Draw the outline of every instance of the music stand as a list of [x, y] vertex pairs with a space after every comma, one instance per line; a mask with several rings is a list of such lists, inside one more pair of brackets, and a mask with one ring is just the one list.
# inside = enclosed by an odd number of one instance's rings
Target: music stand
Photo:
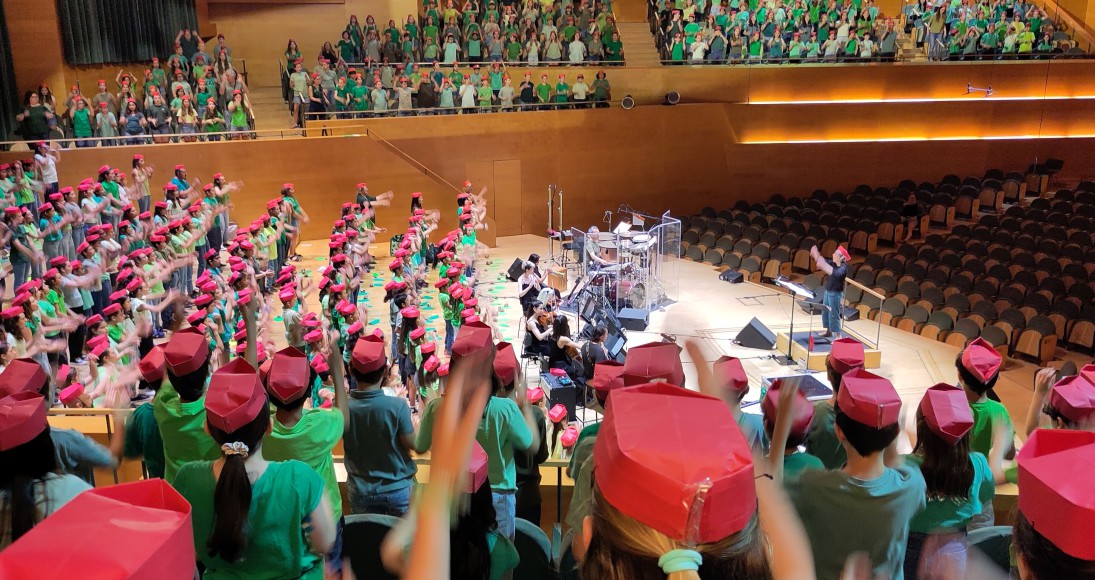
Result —
[[788, 279], [779, 277], [773, 280], [776, 285], [787, 289], [791, 295], [792, 301], [790, 320], [790, 327], [788, 333], [788, 343], [786, 355], [782, 355], [775, 360], [781, 365], [786, 366], [795, 364], [792, 354], [792, 350], [794, 339], [794, 316], [795, 306], [794, 302], [797, 300], [808, 300], [814, 298], [814, 293], [805, 287]]

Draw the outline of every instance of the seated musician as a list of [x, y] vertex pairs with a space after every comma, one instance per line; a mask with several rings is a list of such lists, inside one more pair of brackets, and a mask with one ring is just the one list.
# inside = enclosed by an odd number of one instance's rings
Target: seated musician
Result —
[[552, 314], [546, 310], [541, 302], [533, 300], [525, 311], [526, 323], [526, 338], [524, 344], [524, 350], [526, 354], [536, 354], [546, 356], [550, 354], [550, 342], [553, 332]]
[[593, 377], [596, 364], [608, 360], [612, 359], [605, 344], [607, 336], [608, 330], [604, 325], [598, 325], [593, 328], [591, 339], [580, 349], [584, 370], [583, 376], [587, 381]]
[[598, 270], [602, 267], [615, 264], [615, 261], [606, 259], [602, 257], [599, 243], [600, 231], [598, 227], [592, 225], [587, 232], [585, 243], [585, 259], [587, 270], [591, 272]]
[[523, 263], [523, 273], [518, 280], [518, 289], [519, 301], [523, 310], [527, 310], [530, 304], [537, 300], [543, 285], [544, 277], [539, 276], [535, 271], [535, 265], [529, 261]]
[[566, 316], [559, 314], [554, 317], [552, 328], [552, 340], [549, 345], [548, 368], [560, 368], [565, 370], [570, 377], [581, 377], [585, 374], [580, 354], [580, 344], [572, 339], [569, 324], [569, 320]]

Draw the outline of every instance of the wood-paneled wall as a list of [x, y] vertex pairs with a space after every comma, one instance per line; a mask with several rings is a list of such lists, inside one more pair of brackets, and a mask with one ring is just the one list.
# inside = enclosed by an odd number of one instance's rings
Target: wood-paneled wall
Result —
[[[546, 186], [555, 183], [564, 193], [564, 227], [600, 224], [604, 210], [615, 210], [622, 202], [649, 213], [692, 214], [705, 206], [728, 207], [738, 200], [760, 201], [775, 193], [805, 195], [818, 188], [847, 191], [857, 185], [892, 186], [902, 179], [937, 181], [945, 174], [982, 175], [987, 169], [1022, 170], [1036, 159], [1055, 157], [1065, 160], [1064, 177], [1075, 179], [1095, 177], [1095, 138], [961, 140], [891, 142], [743, 144], [734, 137], [733, 122], [741, 114], [734, 106], [710, 104], [685, 106], [436, 117], [377, 119], [363, 125], [456, 185], [471, 177], [477, 188], [485, 184], [494, 198], [491, 210], [497, 234], [542, 233], [547, 225]], [[191, 175], [205, 180], [217, 170], [244, 182], [244, 190], [234, 197], [237, 219], [246, 222], [264, 211], [264, 204], [286, 180], [294, 182], [312, 222], [305, 227], [305, 238], [324, 237], [342, 202], [352, 200], [355, 182], [366, 181], [373, 192], [395, 190], [394, 209], [380, 211], [380, 226], [402, 231], [411, 191], [425, 191], [428, 206], [443, 209], [443, 228], [452, 228], [454, 193], [430, 178], [374, 138], [357, 136], [74, 150], [63, 153], [60, 169], [63, 184], [74, 184], [104, 163], [128, 166], [133, 152], [142, 152], [160, 170], [154, 182], [165, 183], [174, 164], [186, 163]], [[20, 153], [0, 153], [0, 161], [20, 157]], [[897, 112], [904, 104], [890, 104]]]

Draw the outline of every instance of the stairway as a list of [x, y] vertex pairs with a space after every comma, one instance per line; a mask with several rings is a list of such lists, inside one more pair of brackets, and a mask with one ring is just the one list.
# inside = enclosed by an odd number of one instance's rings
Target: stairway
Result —
[[915, 43], [915, 38], [913, 34], [900, 34], [898, 41], [898, 48], [897, 55], [900, 60], [911, 62], [923, 62], [927, 61], [926, 50], [922, 47], [917, 47]]
[[260, 131], [269, 130], [288, 130], [292, 124], [289, 106], [282, 98], [280, 87], [261, 87], [257, 88], [251, 87], [249, 91], [249, 97], [256, 120], [256, 130]]
[[633, 23], [621, 23], [617, 25], [624, 48], [626, 66], [649, 67], [660, 66], [660, 58], [652, 36], [650, 32], [649, 24], [645, 22], [637, 22]]

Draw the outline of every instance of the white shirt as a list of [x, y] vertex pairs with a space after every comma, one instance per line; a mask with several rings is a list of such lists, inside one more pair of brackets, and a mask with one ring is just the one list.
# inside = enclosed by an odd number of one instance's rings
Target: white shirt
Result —
[[585, 57], [586, 47], [581, 41], [576, 38], [569, 44], [569, 49], [570, 61], [573, 63], [581, 63]]
[[34, 154], [34, 159], [41, 166], [42, 182], [49, 184], [58, 182], [58, 175], [55, 160], [51, 155]]

